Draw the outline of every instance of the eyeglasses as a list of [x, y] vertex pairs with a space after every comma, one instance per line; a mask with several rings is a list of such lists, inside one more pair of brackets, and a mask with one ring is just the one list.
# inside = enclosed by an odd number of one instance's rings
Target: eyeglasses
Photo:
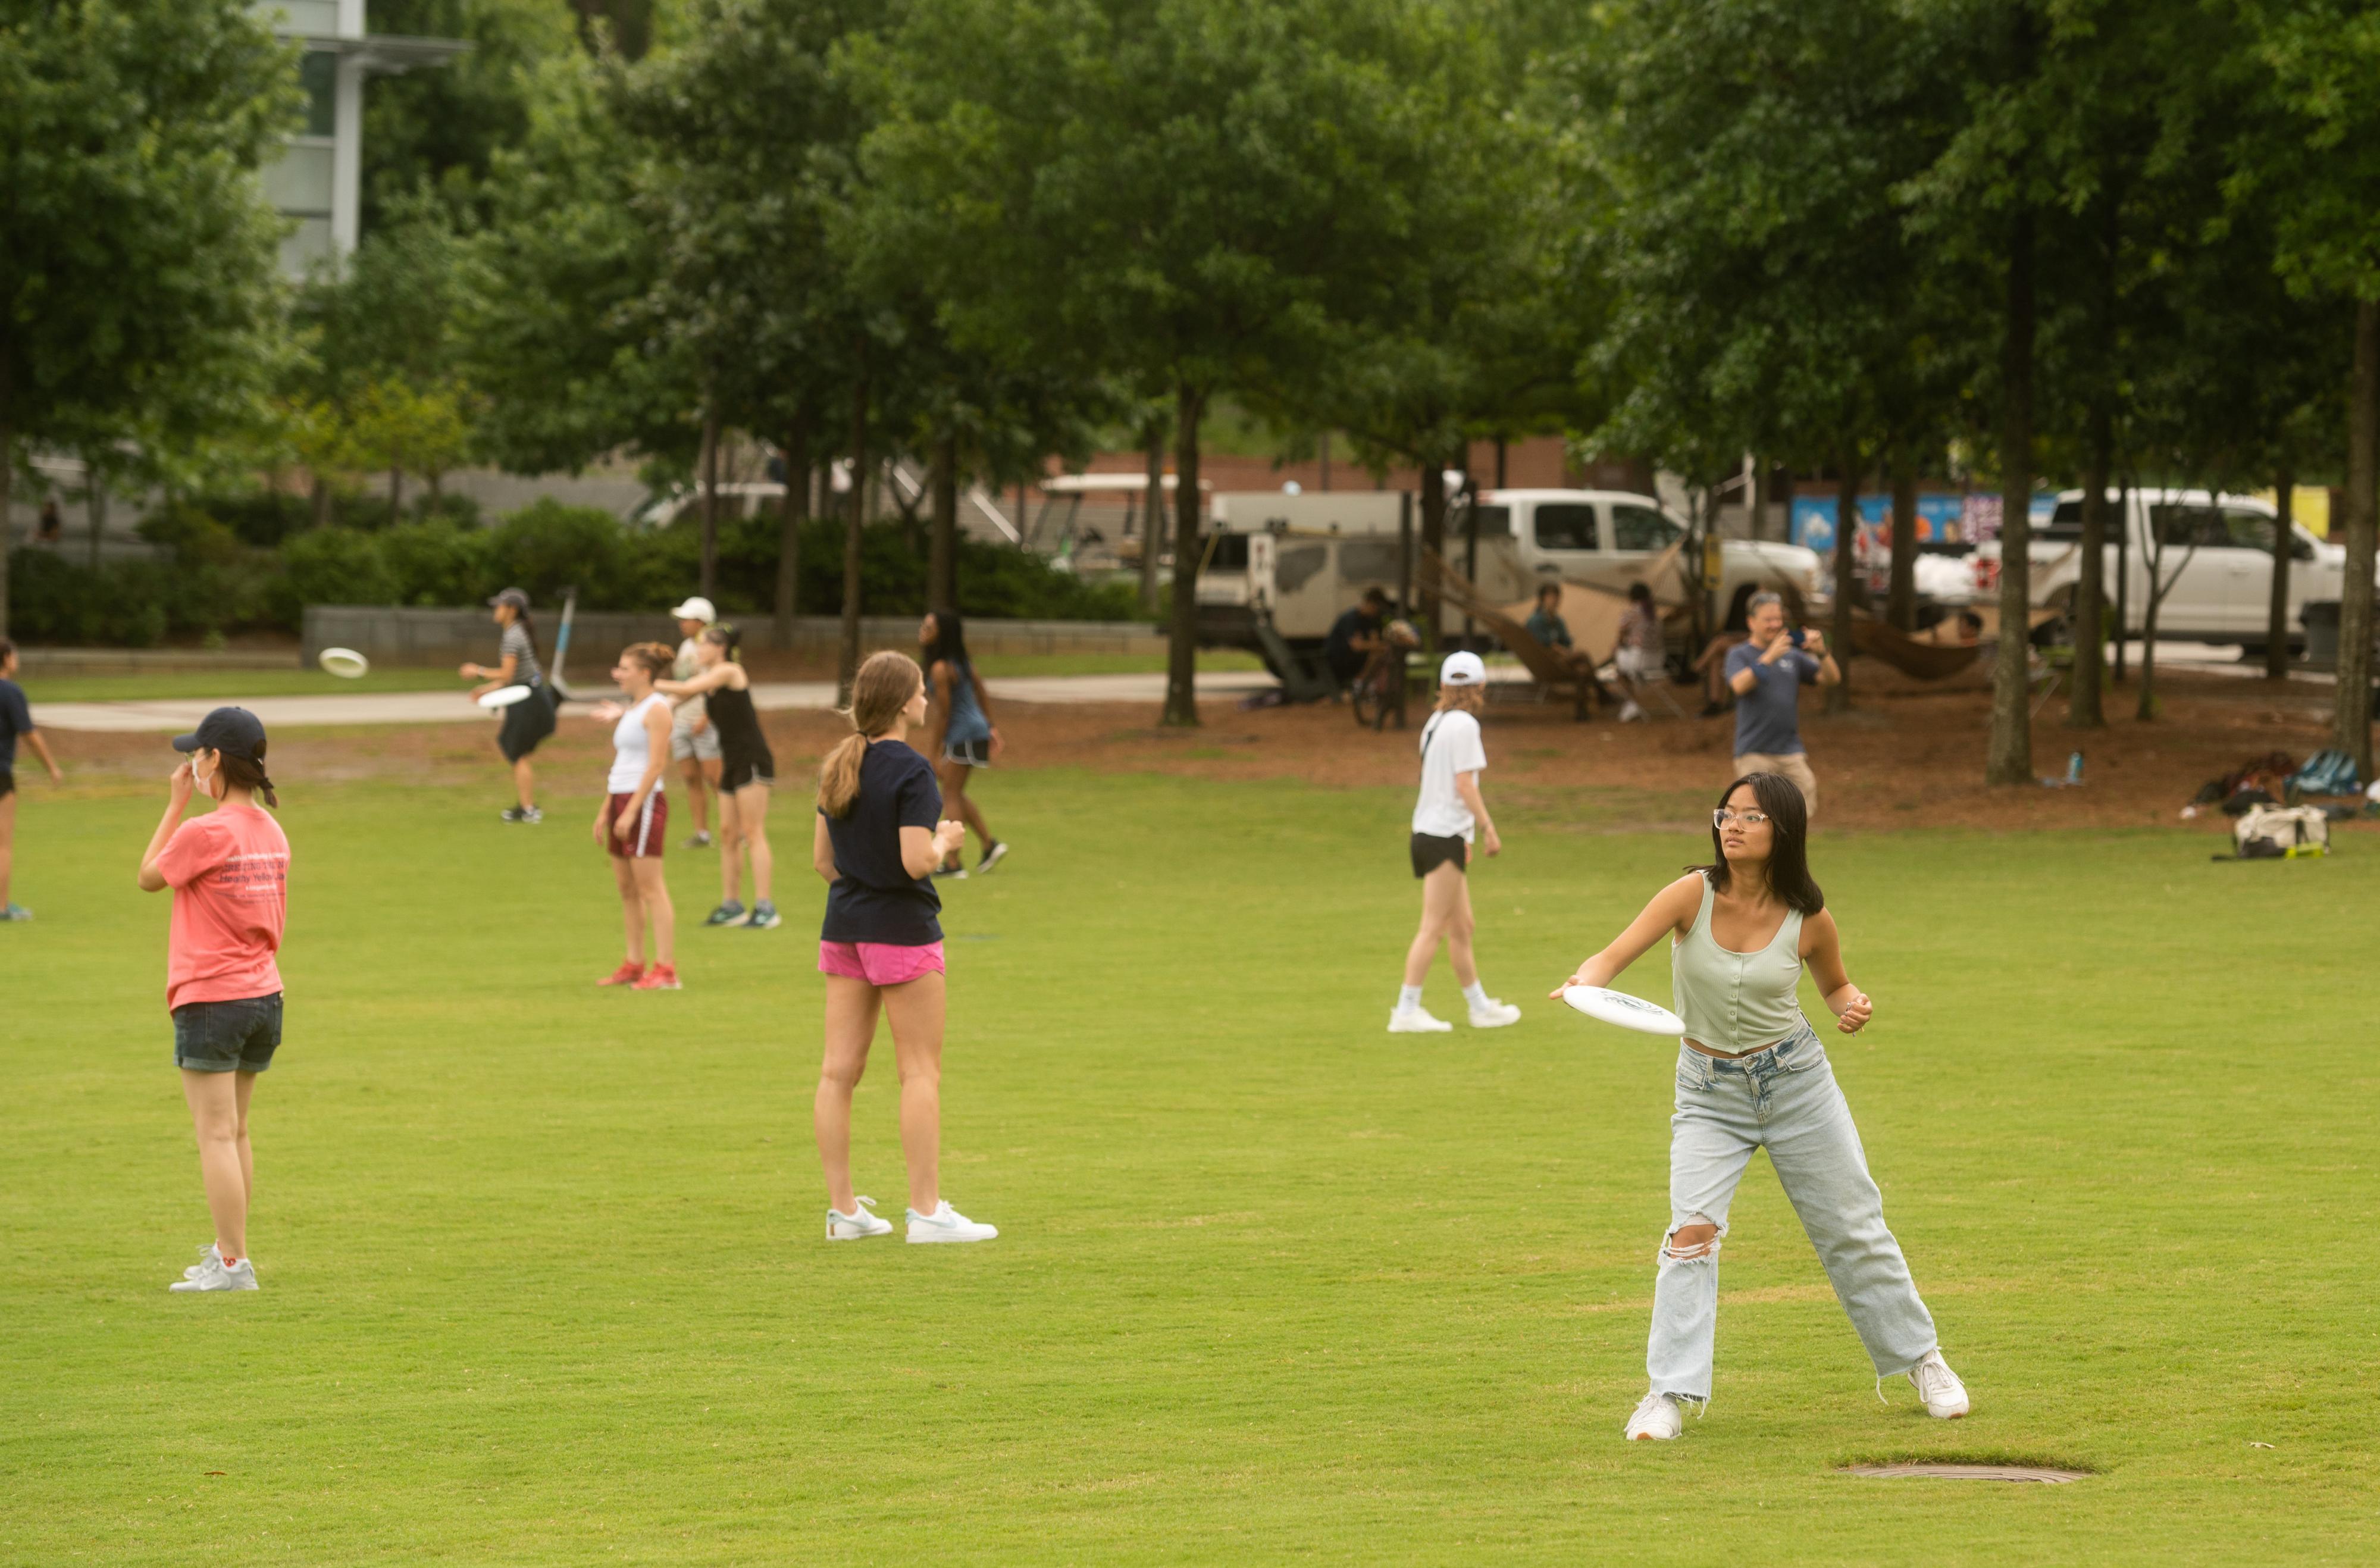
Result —
[[1713, 810], [1714, 828], [1723, 829], [1731, 823], [1748, 829], [1755, 828], [1768, 822], [1770, 819], [1764, 813], [1757, 810], [1737, 811], [1722, 808]]

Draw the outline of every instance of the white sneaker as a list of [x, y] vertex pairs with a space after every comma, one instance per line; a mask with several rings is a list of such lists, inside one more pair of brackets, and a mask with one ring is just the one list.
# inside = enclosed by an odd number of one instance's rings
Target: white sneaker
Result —
[[860, 1196], [856, 1198], [856, 1210], [846, 1215], [831, 1207], [827, 1212], [826, 1237], [829, 1241], [864, 1238], [890, 1234], [893, 1228], [891, 1223], [871, 1212], [876, 1203], [872, 1197]]
[[914, 1244], [981, 1242], [996, 1238], [999, 1233], [993, 1225], [974, 1222], [958, 1212], [945, 1200], [941, 1200], [931, 1216], [924, 1215], [912, 1209], [906, 1210], [905, 1241]]
[[220, 1255], [217, 1243], [211, 1241], [199, 1249], [199, 1261], [184, 1270], [184, 1279], [194, 1279], [203, 1272], [210, 1262], [220, 1263]]
[[1906, 1375], [1918, 1392], [1928, 1416], [1941, 1419], [1956, 1419], [1969, 1414], [1970, 1400], [1961, 1381], [1949, 1367], [1937, 1348], [1930, 1353]]
[[1522, 1015], [1519, 1007], [1491, 998], [1484, 1006], [1475, 1005], [1468, 1009], [1469, 1025], [1476, 1028], [1489, 1028], [1505, 1027], [1517, 1022]]
[[1451, 1032], [1452, 1025], [1436, 1017], [1418, 1005], [1410, 1008], [1399, 1007], [1392, 1010], [1388, 1025], [1388, 1033], [1403, 1033]]
[[1641, 720], [1645, 717], [1645, 711], [1639, 703], [1633, 699], [1628, 699], [1623, 702], [1622, 708], [1619, 715], [1619, 722], [1624, 723]]
[[1636, 1408], [1624, 1429], [1628, 1440], [1670, 1440], [1681, 1437], [1683, 1428], [1682, 1406], [1673, 1396], [1663, 1393], [1648, 1393]]
[[227, 1269], [217, 1255], [201, 1261], [198, 1274], [171, 1283], [168, 1290], [176, 1293], [258, 1290], [259, 1286], [251, 1258], [244, 1258]]

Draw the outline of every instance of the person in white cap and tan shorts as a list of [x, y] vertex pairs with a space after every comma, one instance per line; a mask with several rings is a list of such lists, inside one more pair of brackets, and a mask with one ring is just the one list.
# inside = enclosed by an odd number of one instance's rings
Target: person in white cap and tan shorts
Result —
[[1390, 1033], [1450, 1031], [1452, 1026], [1422, 1008], [1422, 986], [1440, 943], [1446, 946], [1474, 1027], [1501, 1027], [1520, 1019], [1519, 1008], [1488, 996], [1479, 979], [1473, 952], [1474, 919], [1466, 872], [1477, 834], [1490, 857], [1500, 853], [1500, 841], [1479, 792], [1479, 773], [1487, 766], [1478, 714], [1484, 705], [1486, 669], [1476, 653], [1461, 651], [1449, 655], [1441, 665], [1439, 700], [1420, 735], [1421, 785], [1412, 821], [1411, 854], [1414, 875], [1423, 883], [1423, 909], [1419, 928], [1406, 956], [1402, 991], [1388, 1025]]
[[[715, 794], [720, 787], [723, 766], [722, 743], [716, 730], [710, 723], [703, 697], [674, 698], [670, 747], [671, 759], [678, 764], [686, 785], [693, 833], [686, 842], [686, 848], [709, 847], [713, 843], [709, 829], [709, 792]], [[704, 669], [698, 650], [700, 638], [718, 619], [716, 608], [707, 597], [692, 596], [673, 610], [682, 633], [671, 676], [681, 682], [694, 679]]]

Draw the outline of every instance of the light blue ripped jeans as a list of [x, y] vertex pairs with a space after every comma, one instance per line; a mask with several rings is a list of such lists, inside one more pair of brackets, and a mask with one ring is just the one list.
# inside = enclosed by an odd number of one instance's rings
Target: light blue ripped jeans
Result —
[[1712, 1390], [1719, 1239], [1698, 1256], [1680, 1257], [1671, 1238], [1681, 1227], [1708, 1222], [1725, 1237], [1729, 1207], [1755, 1149], [1766, 1147], [1776, 1173], [1880, 1378], [1908, 1371], [1938, 1344], [1934, 1324], [1882, 1212], [1880, 1193], [1868, 1173], [1860, 1138], [1818, 1038], [1805, 1022], [1799, 1033], [1765, 1051], [1736, 1060], [1717, 1059], [1681, 1044], [1670, 1161], [1670, 1225], [1660, 1254], [1647, 1355], [1650, 1391], [1706, 1402]]

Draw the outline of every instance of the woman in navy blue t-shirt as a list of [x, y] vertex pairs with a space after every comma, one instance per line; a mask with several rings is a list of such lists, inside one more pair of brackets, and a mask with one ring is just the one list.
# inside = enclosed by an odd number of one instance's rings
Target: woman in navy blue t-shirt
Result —
[[863, 1073], [880, 1006], [892, 1027], [901, 1086], [901, 1133], [910, 1187], [905, 1239], [914, 1243], [985, 1241], [999, 1233], [959, 1213], [939, 1195], [940, 1067], [945, 1016], [944, 960], [932, 870], [964, 843], [964, 823], [940, 820], [941, 801], [931, 764], [905, 743], [908, 731], [925, 722], [927, 700], [922, 673], [907, 655], [890, 651], [871, 655], [855, 676], [849, 717], [855, 732], [832, 750], [821, 766], [813, 865], [830, 886], [821, 934], [820, 969], [826, 977], [823, 1063], [814, 1107], [816, 1134], [832, 1200], [825, 1229], [829, 1241], [889, 1234], [892, 1225], [872, 1214], [873, 1199], [854, 1195], [849, 1171], [849, 1125], [853, 1093]]

